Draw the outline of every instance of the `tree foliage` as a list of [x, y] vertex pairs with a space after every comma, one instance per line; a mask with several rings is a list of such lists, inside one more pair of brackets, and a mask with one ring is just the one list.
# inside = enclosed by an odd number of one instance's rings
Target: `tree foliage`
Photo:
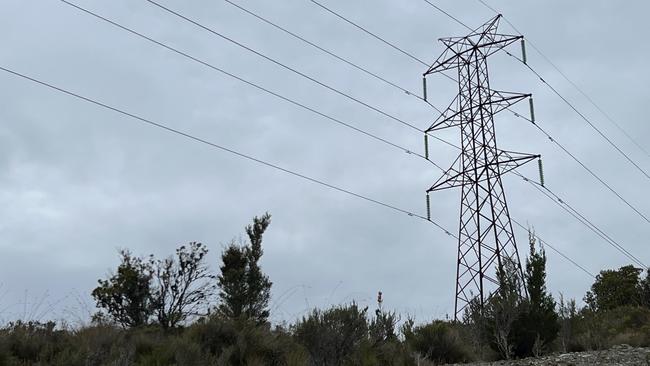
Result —
[[599, 273], [590, 290], [585, 297], [585, 300], [592, 309], [597, 310], [609, 310], [624, 306], [637, 306], [641, 304], [640, 275], [642, 270], [631, 265], [627, 265], [619, 268], [618, 270], [604, 270]]
[[270, 224], [271, 215], [266, 213], [261, 217], [254, 217], [253, 224], [246, 227], [246, 232], [250, 242], [250, 246], [247, 254], [248, 260], [248, 269], [246, 275], [246, 282], [247, 288], [244, 312], [248, 319], [252, 319], [258, 322], [265, 322], [269, 316], [268, 306], [270, 298], [270, 291], [272, 284], [268, 276], [262, 272], [259, 262], [263, 254], [262, 243], [263, 235]]
[[514, 354], [519, 357], [532, 356], [537, 356], [555, 340], [559, 331], [558, 316], [555, 310], [556, 302], [548, 292], [546, 286], [546, 255], [543, 249], [537, 250], [534, 233], [529, 233], [530, 252], [526, 262], [525, 279], [528, 292], [528, 298], [522, 301], [519, 316], [514, 325]]
[[641, 282], [639, 287], [641, 304], [646, 308], [650, 308], [650, 268], [645, 270], [647, 271], [646, 272], [645, 277]]
[[270, 291], [272, 283], [262, 271], [259, 262], [263, 254], [262, 245], [263, 235], [270, 223], [271, 216], [267, 213], [261, 217], [254, 217], [253, 224], [246, 227], [249, 243], [242, 245], [237, 245], [233, 240], [222, 254], [222, 264], [220, 268], [220, 273], [217, 278], [221, 301], [218, 309], [221, 314], [231, 318], [244, 318], [253, 320], [259, 323], [267, 322], [269, 314], [268, 305], [270, 298]]
[[570, 299], [565, 301], [564, 296], [560, 294], [558, 310], [559, 333], [560, 349], [563, 353], [575, 349], [574, 344], [575, 344], [574, 337], [576, 329], [576, 325], [578, 322], [578, 308], [574, 299]]
[[150, 262], [138, 257], [134, 257], [127, 249], [119, 251], [120, 263], [115, 273], [105, 280], [98, 280], [99, 286], [92, 291], [92, 296], [99, 308], [105, 310], [112, 320], [124, 327], [138, 327], [148, 323], [154, 311], [154, 307], [152, 303], [152, 288], [153, 270]]
[[[111, 320], [125, 327], [136, 327], [148, 324], [155, 317], [159, 325], [166, 329], [174, 327], [195, 315], [204, 315], [210, 298], [215, 288], [214, 278], [205, 263], [205, 255], [209, 252], [202, 243], [192, 242], [187, 246], [182, 246], [176, 250], [176, 258], [170, 257], [163, 260], [157, 260], [152, 256], [147, 258], [135, 257], [127, 249], [120, 252], [121, 261], [115, 274], [104, 280], [98, 280], [99, 285], [92, 293], [98, 307], [106, 311]], [[101, 319], [100, 313], [95, 319]]]
[[499, 285], [498, 289], [486, 303], [483, 310], [484, 311], [485, 323], [488, 329], [485, 333], [490, 335], [493, 348], [505, 359], [510, 359], [513, 354], [514, 343], [513, 336], [513, 332], [514, 326], [521, 312], [521, 280], [519, 275], [519, 271], [514, 262], [508, 258], [504, 258], [502, 265], [497, 271], [497, 278]]
[[221, 314], [228, 318], [238, 318], [242, 317], [247, 297], [247, 291], [246, 276], [248, 261], [245, 248], [238, 246], [233, 240], [229, 245], [222, 253], [222, 264], [220, 267], [220, 273], [217, 277], [218, 281], [218, 286], [220, 290], [219, 295], [221, 300], [218, 309]]
[[163, 328], [172, 328], [187, 320], [188, 317], [206, 315], [210, 300], [216, 287], [213, 276], [204, 260], [209, 250], [202, 243], [190, 242], [188, 246], [182, 246], [176, 250], [176, 257], [171, 257], [155, 262], [155, 274], [156, 286], [153, 292], [153, 304], [158, 322]]
[[464, 322], [473, 335], [472, 341], [480, 352], [482, 343], [487, 343], [503, 358], [536, 356], [548, 349], [557, 336], [559, 329], [558, 316], [555, 309], [556, 303], [546, 286], [546, 255], [543, 248], [537, 249], [537, 242], [533, 232], [529, 232], [529, 251], [523, 276], [526, 292], [522, 291], [520, 271], [513, 262], [507, 258], [503, 259], [503, 265], [497, 272], [497, 278], [499, 282], [499, 288], [487, 301], [482, 312], [477, 299], [469, 303]]
[[[370, 318], [367, 309], [356, 304], [340, 305], [324, 310], [314, 309], [292, 325], [273, 325], [268, 321], [271, 281], [260, 267], [263, 237], [270, 224], [270, 214], [255, 218], [245, 229], [247, 240], [236, 245], [234, 241], [222, 252], [219, 276], [212, 275], [206, 262], [207, 247], [197, 241], [178, 248], [173, 256], [160, 261], [152, 257], [135, 257], [127, 250], [120, 251], [120, 262], [115, 272], [100, 280], [92, 295], [101, 310], [91, 326], [73, 329], [50, 322], [14, 322], [0, 328], [0, 365], [197, 365], [319, 365], [370, 366], [396, 365], [409, 366], [529, 356], [548, 351], [575, 351], [607, 348], [622, 343], [638, 346], [650, 346], [650, 269], [641, 280], [642, 270], [629, 266], [600, 272], [586, 297], [587, 307], [579, 309], [574, 300], [565, 301], [561, 294], [557, 313], [556, 303], [546, 287], [546, 253], [537, 243], [533, 232], [529, 234], [530, 249], [524, 272], [510, 258], [502, 258], [496, 277], [500, 286], [484, 302], [475, 297], [467, 306], [462, 322], [437, 320], [418, 324], [410, 317], [398, 327], [401, 318], [396, 312], [384, 311], [382, 293], [378, 294], [378, 308]], [[218, 287], [220, 298], [216, 313], [209, 314], [208, 309], [214, 309], [213, 295]]]

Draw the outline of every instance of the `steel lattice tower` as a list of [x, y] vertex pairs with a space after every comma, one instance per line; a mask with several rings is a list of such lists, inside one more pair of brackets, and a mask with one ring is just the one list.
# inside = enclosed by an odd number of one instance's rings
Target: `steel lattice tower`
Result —
[[501, 177], [505, 173], [540, 156], [507, 151], [498, 149], [493, 117], [497, 113], [532, 95], [491, 90], [488, 74], [487, 57], [524, 37], [499, 34], [497, 30], [501, 14], [465, 36], [439, 39], [447, 47], [443, 53], [423, 75], [457, 69], [459, 93], [450, 106], [436, 119], [426, 133], [452, 127], [460, 127], [461, 153], [446, 173], [427, 190], [427, 196], [430, 192], [455, 187], [461, 187], [460, 221], [458, 239], [455, 314], [456, 320], [471, 300], [478, 297], [481, 307], [497, 286], [496, 273], [503, 265], [506, 260], [511, 261], [519, 276], [523, 275]]

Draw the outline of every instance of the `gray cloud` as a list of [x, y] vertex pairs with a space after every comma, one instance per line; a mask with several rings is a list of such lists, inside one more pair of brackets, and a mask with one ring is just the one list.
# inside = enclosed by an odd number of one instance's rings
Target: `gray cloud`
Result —
[[[385, 306], [425, 319], [453, 312], [456, 241], [425, 222], [341, 194], [149, 127], [2, 73], [0, 124], [0, 280], [7, 292], [0, 306], [19, 304], [49, 291], [49, 302], [69, 296], [52, 307], [51, 316], [65, 316], [64, 308], [78, 308], [77, 297], [85, 301], [96, 280], [117, 264], [116, 248], [129, 247], [136, 253], [166, 256], [180, 244], [197, 239], [211, 246], [211, 264], [216, 270], [221, 245], [238, 236], [253, 216], [268, 210], [274, 217], [266, 242], [263, 266], [274, 282], [274, 320], [293, 320], [307, 308], [354, 300], [372, 306], [377, 290], [385, 292]], [[152, 119], [351, 190], [423, 214], [425, 190], [440, 173], [422, 161], [353, 132], [105, 24], [59, 2], [7, 0], [0, 18], [3, 46], [0, 53], [1, 64]], [[650, 130], [645, 122], [648, 75], [642, 59], [650, 46], [638, 40], [648, 5], [639, 3], [549, 1], [542, 4], [491, 2], [643, 144]], [[380, 115], [336, 95], [140, 1], [78, 1], [83, 5], [216, 65], [418, 152], [422, 150], [422, 136]], [[222, 2], [164, 2], [246, 44], [423, 128], [437, 116], [426, 105], [299, 43]], [[529, 125], [504, 113], [497, 118], [500, 148], [543, 154], [548, 185], [634, 253], [646, 260], [647, 225]], [[494, 88], [534, 93], [539, 123], [644, 211], [649, 207], [644, 178], [627, 164], [554, 95], [507, 55], [497, 55], [490, 60]], [[340, 21], [305, 0], [285, 2], [246, 1], [241, 4], [414, 91], [420, 90], [422, 66]], [[515, 176], [505, 179], [512, 216], [535, 227], [541, 236], [592, 271], [624, 264], [629, 261]], [[332, 6], [425, 60], [433, 61], [441, 51], [437, 37], [464, 34], [464, 29], [418, 0], [403, 2], [326, 2]], [[649, 158], [635, 148], [532, 50], [528, 51], [531, 64], [647, 169]], [[553, 292], [580, 299], [592, 280], [549, 250], [549, 287]], [[457, 231], [458, 191], [432, 195], [433, 217], [450, 230]], [[440, 1], [441, 5], [471, 25], [479, 25], [493, 15], [476, 1]], [[453, 99], [455, 86], [443, 78], [430, 79], [431, 100], [442, 108]], [[455, 152], [435, 143], [431, 154], [443, 167], [453, 160]], [[20, 304], [5, 312], [4, 318], [21, 315], [27, 306]], [[531, 165], [521, 171], [534, 178], [537, 169]], [[518, 230], [519, 245], [525, 250], [526, 236]], [[456, 142], [458, 133], [446, 132], [442, 136]]]

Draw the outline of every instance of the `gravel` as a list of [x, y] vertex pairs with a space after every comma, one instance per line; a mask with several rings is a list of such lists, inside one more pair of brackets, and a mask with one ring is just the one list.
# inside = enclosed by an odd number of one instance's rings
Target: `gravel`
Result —
[[464, 364], [464, 366], [543, 366], [549, 365], [566, 366], [608, 365], [632, 366], [643, 365], [650, 365], [650, 348], [637, 348], [626, 345], [617, 345], [608, 350], [558, 354], [535, 358], [529, 358], [517, 360]]

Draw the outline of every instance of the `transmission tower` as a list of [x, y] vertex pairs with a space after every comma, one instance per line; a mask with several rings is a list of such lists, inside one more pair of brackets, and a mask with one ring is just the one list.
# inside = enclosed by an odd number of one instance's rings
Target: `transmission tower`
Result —
[[457, 69], [459, 93], [451, 104], [433, 123], [426, 133], [452, 127], [460, 127], [461, 152], [450, 169], [427, 190], [427, 203], [430, 192], [461, 186], [460, 221], [458, 239], [455, 311], [455, 320], [459, 317], [472, 299], [480, 300], [480, 307], [499, 285], [495, 273], [509, 260], [522, 280], [523, 274], [501, 176], [517, 167], [535, 159], [540, 156], [498, 149], [494, 124], [495, 114], [526, 98], [530, 98], [531, 118], [533, 113], [531, 95], [491, 90], [488, 74], [487, 58], [499, 50], [521, 39], [523, 48], [523, 37], [499, 34], [497, 30], [501, 14], [464, 36], [439, 39], [446, 48], [442, 54], [424, 74], [424, 87], [426, 91], [426, 75]]

